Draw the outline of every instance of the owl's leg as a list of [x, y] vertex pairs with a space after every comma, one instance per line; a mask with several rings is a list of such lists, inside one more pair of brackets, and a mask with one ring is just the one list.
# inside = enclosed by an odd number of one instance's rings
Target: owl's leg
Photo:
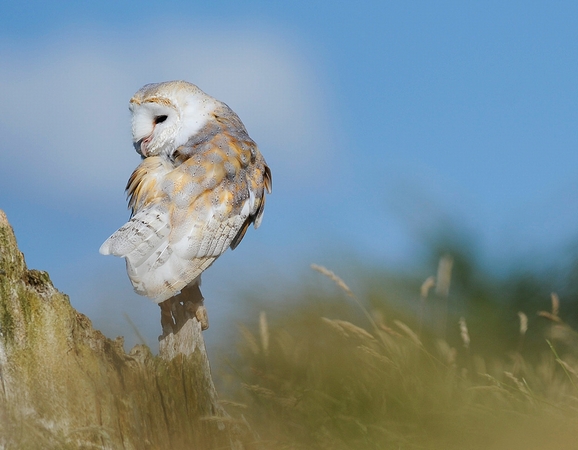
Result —
[[204, 299], [200, 290], [199, 283], [195, 282], [183, 288], [179, 294], [159, 304], [161, 311], [161, 323], [163, 334], [159, 336], [159, 340], [172, 333], [177, 333], [189, 319], [196, 318], [200, 324], [203, 331], [208, 329], [209, 325], [207, 312], [204, 306]]
[[198, 281], [189, 285], [183, 289], [182, 294], [186, 294], [186, 298], [183, 302], [183, 305], [189, 314], [197, 319], [200, 324], [203, 331], [209, 328], [208, 316], [206, 308], [204, 306], [204, 299], [200, 290], [200, 285]]
[[167, 299], [169, 300], [164, 301], [159, 304], [161, 311], [161, 325], [163, 334], [158, 338], [160, 339], [174, 332], [173, 331], [175, 326], [175, 322], [173, 318], [172, 309], [173, 298]]

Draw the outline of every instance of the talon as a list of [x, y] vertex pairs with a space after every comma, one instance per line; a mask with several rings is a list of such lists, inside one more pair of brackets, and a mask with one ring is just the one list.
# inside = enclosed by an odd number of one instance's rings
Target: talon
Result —
[[198, 282], [187, 286], [182, 292], [186, 295], [187, 300], [185, 304], [185, 307], [190, 317], [195, 317], [200, 324], [203, 331], [209, 328], [208, 314], [206, 309], [204, 306], [204, 299], [200, 290], [200, 282]]
[[208, 316], [207, 311], [203, 304], [203, 298], [199, 288], [198, 283], [185, 287], [181, 292], [174, 297], [159, 303], [161, 310], [161, 325], [163, 333], [159, 338], [159, 341], [171, 334], [176, 334], [183, 327], [187, 320], [194, 318], [199, 322], [203, 331], [209, 328]]
[[202, 332], [209, 328], [208, 315], [207, 311], [203, 304], [196, 303], [192, 302], [187, 302], [185, 307], [190, 316], [191, 317], [195, 317], [200, 324], [201, 324]]
[[195, 312], [195, 316], [201, 325], [201, 328], [203, 332], [209, 328], [208, 314], [206, 309], [203, 305], [199, 305], [196, 310]]

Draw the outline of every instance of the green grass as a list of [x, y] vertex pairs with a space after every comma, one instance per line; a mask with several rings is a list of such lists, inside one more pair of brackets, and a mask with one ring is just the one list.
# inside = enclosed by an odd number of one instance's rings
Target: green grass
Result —
[[[241, 326], [236, 356], [231, 357], [229, 373], [221, 376], [222, 396], [232, 401], [227, 407], [232, 415], [248, 422], [255, 433], [257, 447], [271, 449], [568, 449], [578, 447], [578, 334], [560, 318], [557, 296], [552, 296], [552, 305], [547, 311], [528, 311], [523, 314], [489, 300], [492, 289], [461, 289], [452, 299], [450, 282], [460, 284], [452, 276], [452, 264], [445, 260], [435, 278], [424, 284], [409, 282], [390, 295], [383, 283], [369, 283], [363, 296], [358, 297], [341, 279], [325, 268], [315, 267], [322, 288], [293, 293], [290, 300], [255, 312], [255, 323]], [[483, 299], [464, 309], [459, 296]]]

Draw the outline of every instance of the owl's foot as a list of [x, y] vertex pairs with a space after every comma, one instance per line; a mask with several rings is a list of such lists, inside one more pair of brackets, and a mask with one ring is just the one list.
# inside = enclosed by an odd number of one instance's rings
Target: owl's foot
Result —
[[206, 309], [202, 303], [201, 304], [190, 302], [186, 302], [185, 306], [188, 312], [193, 314], [198, 321], [201, 325], [201, 329], [204, 331], [208, 329], [209, 327], [208, 314]]
[[159, 336], [159, 340], [172, 333], [173, 333], [175, 326], [175, 321], [173, 317], [172, 310], [172, 298], [159, 304], [161, 311], [161, 325], [163, 335]]
[[177, 333], [188, 320], [195, 318], [200, 324], [203, 331], [209, 328], [207, 309], [204, 306], [204, 299], [201, 294], [199, 286], [195, 283], [184, 288], [181, 293], [159, 304], [161, 311], [161, 325], [163, 333], [159, 338], [159, 340], [172, 333]]

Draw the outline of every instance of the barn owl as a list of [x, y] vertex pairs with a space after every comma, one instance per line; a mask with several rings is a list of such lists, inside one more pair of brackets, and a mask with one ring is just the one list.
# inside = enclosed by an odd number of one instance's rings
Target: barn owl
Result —
[[229, 247], [235, 249], [252, 223], [256, 229], [260, 225], [265, 204], [265, 190], [270, 194], [272, 185], [271, 172], [254, 141], [250, 138], [239, 117], [225, 104], [206, 94], [193, 84], [181, 80], [145, 85], [130, 99], [129, 108], [132, 114], [132, 133], [135, 150], [142, 156], [142, 162], [131, 175], [126, 188], [131, 219], [102, 244], [99, 252], [125, 258], [128, 275], [137, 293], [148, 297], [160, 305], [163, 336], [177, 330], [184, 306], [196, 315], [204, 330], [209, 326], [199, 287], [201, 274]]

